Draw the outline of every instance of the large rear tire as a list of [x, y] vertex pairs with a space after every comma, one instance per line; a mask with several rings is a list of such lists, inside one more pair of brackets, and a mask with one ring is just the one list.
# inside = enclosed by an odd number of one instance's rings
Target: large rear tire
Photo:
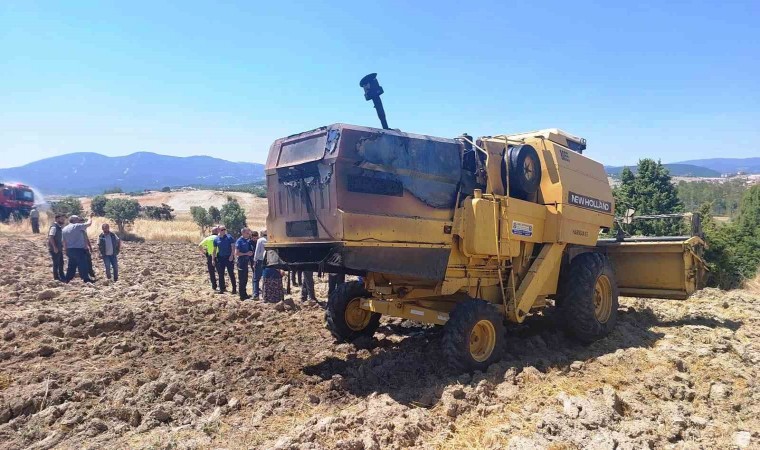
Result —
[[477, 370], [484, 371], [494, 362], [501, 358], [505, 344], [506, 334], [502, 316], [490, 303], [479, 299], [472, 299], [457, 305], [451, 313], [449, 321], [444, 325], [444, 334], [442, 342], [443, 351], [450, 367], [458, 371], [470, 372]]
[[612, 268], [606, 256], [598, 253], [584, 253], [575, 257], [571, 262], [568, 271], [561, 277], [559, 289], [559, 310], [567, 331], [582, 342], [589, 343], [608, 335], [615, 327], [619, 307], [617, 286]]
[[361, 336], [372, 336], [379, 325], [381, 314], [365, 310], [360, 308], [361, 299], [370, 297], [369, 293], [362, 284], [356, 281], [339, 284], [328, 299], [326, 310], [326, 322], [331, 333], [338, 341], [349, 342]]

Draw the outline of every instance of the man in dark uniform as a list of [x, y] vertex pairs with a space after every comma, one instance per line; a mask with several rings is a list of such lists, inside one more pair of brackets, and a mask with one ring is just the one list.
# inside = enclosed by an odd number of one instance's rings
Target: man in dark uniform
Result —
[[54, 280], [61, 281], [65, 281], [66, 279], [63, 266], [64, 264], [63, 250], [62, 228], [65, 221], [65, 217], [62, 213], [55, 216], [55, 222], [51, 226], [48, 233], [48, 246], [53, 265], [53, 274]]
[[247, 293], [248, 274], [250, 262], [254, 254], [254, 247], [251, 246], [251, 231], [248, 227], [241, 230], [241, 237], [236, 240], [235, 247], [235, 256], [237, 257], [237, 261], [239, 285], [239, 290], [240, 300], [243, 301], [249, 299], [250, 297]]
[[214, 247], [216, 251], [215, 264], [217, 271], [220, 294], [226, 292], [226, 285], [224, 277], [226, 270], [230, 279], [232, 287], [232, 294], [237, 294], [236, 280], [234, 270], [234, 259], [233, 248], [236, 240], [228, 233], [225, 226], [220, 226], [218, 235], [214, 241]]

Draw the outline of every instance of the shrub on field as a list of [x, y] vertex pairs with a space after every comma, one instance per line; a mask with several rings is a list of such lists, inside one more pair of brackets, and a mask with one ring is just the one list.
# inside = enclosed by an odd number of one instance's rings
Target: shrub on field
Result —
[[200, 206], [193, 206], [189, 209], [194, 223], [200, 227], [202, 235], [206, 235], [208, 228], [212, 226], [214, 222], [208, 211], [204, 208]]
[[139, 216], [140, 210], [140, 205], [136, 200], [123, 198], [116, 198], [108, 200], [105, 207], [105, 216], [114, 221], [118, 228], [119, 234], [125, 234], [125, 225], [133, 223], [135, 219]]
[[219, 209], [213, 205], [208, 208], [208, 214], [210, 218], [210, 220], [214, 223], [218, 223], [222, 221], [221, 217], [221, 213]]
[[93, 197], [91, 201], [91, 211], [94, 216], [103, 217], [105, 216], [105, 206], [108, 199], [103, 195], [98, 195]]
[[66, 197], [58, 201], [51, 202], [50, 206], [54, 214], [62, 214], [66, 216], [75, 215], [81, 216], [83, 213], [83, 207], [81, 202], [78, 198], [74, 197]]
[[245, 212], [236, 199], [228, 196], [227, 201], [221, 208], [221, 221], [227, 229], [227, 231], [235, 236], [239, 235], [241, 229], [247, 226]]
[[171, 213], [175, 210], [168, 205], [162, 202], [161, 206], [146, 206], [142, 208], [142, 215], [146, 218], [154, 220], [168, 220], [166, 221], [174, 220], [175, 216]]

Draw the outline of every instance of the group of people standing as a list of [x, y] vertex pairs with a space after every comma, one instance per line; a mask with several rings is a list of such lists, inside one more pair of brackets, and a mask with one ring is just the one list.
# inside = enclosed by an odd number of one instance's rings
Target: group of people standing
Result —
[[[275, 303], [284, 300], [284, 292], [282, 280], [283, 274], [280, 270], [266, 266], [266, 254], [267, 230], [259, 232], [244, 228], [240, 231], [240, 237], [236, 239], [228, 233], [225, 226], [220, 225], [212, 228], [211, 233], [199, 243], [199, 247], [205, 258], [210, 281], [213, 289], [221, 294], [226, 292], [225, 272], [232, 287], [231, 294], [239, 294], [240, 300], [257, 299], [261, 297], [263, 301]], [[301, 301], [317, 301], [314, 285], [314, 274], [310, 271], [298, 271], [287, 274], [294, 276], [294, 284], [301, 287]], [[340, 274], [330, 274], [329, 279], [329, 294], [339, 284], [345, 281], [345, 276]], [[252, 270], [253, 296], [248, 295], [247, 290], [249, 274]], [[235, 265], [238, 273], [237, 281], [235, 275]]]
[[[261, 280], [265, 274], [265, 247], [267, 240], [267, 230], [253, 231], [248, 228], [242, 228], [240, 237], [236, 239], [229, 233], [224, 225], [213, 227], [212, 233], [199, 243], [199, 247], [206, 258], [207, 268], [212, 287], [221, 294], [226, 292], [225, 272], [229, 279], [233, 294], [239, 294], [241, 300], [258, 299], [261, 295]], [[247, 290], [248, 281], [250, 271], [253, 275], [253, 296], [248, 295]], [[240, 285], [238, 290], [237, 281], [235, 275], [235, 265], [237, 265], [238, 276]]]
[[[244, 227], [236, 240], [222, 224], [212, 229], [212, 233], [198, 244], [205, 258], [210, 281], [213, 289], [221, 294], [226, 293], [228, 277], [232, 295], [239, 294], [240, 300], [257, 299], [262, 297], [265, 302], [278, 302], [284, 299], [282, 280], [283, 273], [279, 270], [266, 266], [267, 230], [253, 231]], [[76, 215], [70, 215], [67, 225], [65, 215], [57, 214], [48, 232], [48, 247], [52, 262], [53, 278], [66, 284], [78, 274], [85, 283], [95, 283], [92, 257], [93, 250], [86, 230], [93, 224], [91, 217], [86, 221]], [[98, 252], [103, 262], [107, 279], [115, 281], [119, 279], [118, 255], [121, 249], [121, 239], [111, 231], [108, 223], [101, 225], [102, 232], [98, 238]], [[294, 277], [294, 284], [301, 287], [301, 301], [317, 301], [314, 285], [314, 274], [310, 271], [298, 271], [287, 274]], [[345, 282], [345, 275], [331, 274], [329, 278], [329, 294], [341, 283]], [[252, 272], [252, 296], [247, 293], [248, 279]], [[68, 265], [64, 260], [64, 253], [68, 259]]]
[[[56, 214], [54, 223], [50, 226], [48, 234], [48, 247], [53, 265], [53, 279], [66, 283], [73, 279], [78, 272], [81, 279], [87, 283], [94, 283], [95, 277], [92, 260], [92, 247], [86, 231], [92, 224], [91, 218], [86, 222], [77, 215], [70, 216], [66, 225], [66, 217], [61, 214]], [[109, 280], [118, 281], [118, 257], [121, 247], [121, 242], [117, 235], [111, 232], [108, 224], [104, 223], [101, 228], [102, 232], [98, 238], [98, 252], [104, 263], [106, 276]], [[69, 261], [64, 273], [64, 252]]]

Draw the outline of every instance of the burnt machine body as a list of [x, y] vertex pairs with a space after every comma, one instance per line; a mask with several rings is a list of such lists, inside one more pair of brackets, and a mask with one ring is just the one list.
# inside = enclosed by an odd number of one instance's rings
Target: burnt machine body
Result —
[[[361, 274], [371, 271], [385, 272], [403, 276], [440, 279], [445, 273], [449, 252], [444, 246], [451, 242], [451, 227], [462, 171], [462, 143], [454, 140], [344, 124], [336, 124], [277, 140], [271, 147], [266, 169], [269, 204], [268, 230], [270, 239], [268, 260], [282, 267], [290, 265], [307, 270]], [[408, 235], [413, 229], [415, 238], [412, 243]]]

